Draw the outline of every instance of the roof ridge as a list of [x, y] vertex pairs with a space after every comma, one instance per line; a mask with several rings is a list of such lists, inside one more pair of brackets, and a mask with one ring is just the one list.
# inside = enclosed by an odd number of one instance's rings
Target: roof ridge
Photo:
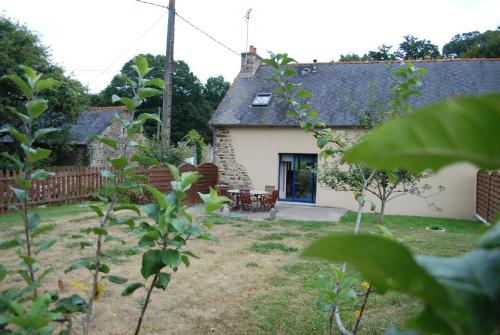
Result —
[[106, 106], [102, 107], [90, 107], [91, 112], [92, 111], [103, 110], [125, 110], [128, 108], [125, 106]]
[[[342, 62], [338, 61], [322, 62], [299, 62], [291, 64], [293, 65], [322, 65], [355, 64], [369, 64], [392, 63], [399, 63], [403, 62], [416, 63], [446, 62], [463, 62], [486, 61], [500, 61], [500, 58], [441, 58], [439, 59], [412, 60], [398, 60], [376, 61], [348, 61]], [[270, 66], [265, 64], [261, 64], [261, 66]]]

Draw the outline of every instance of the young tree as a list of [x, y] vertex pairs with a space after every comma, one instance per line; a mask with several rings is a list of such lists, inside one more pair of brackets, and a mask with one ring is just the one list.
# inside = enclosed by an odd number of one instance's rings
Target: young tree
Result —
[[55, 328], [54, 322], [66, 323], [67, 327], [64, 333], [71, 333], [72, 324], [71, 313], [86, 312], [88, 306], [78, 294], [63, 298], [59, 298], [57, 292], [42, 292], [41, 284], [45, 276], [54, 270], [50, 268], [42, 269], [38, 260], [41, 253], [50, 248], [57, 242], [58, 238], [54, 237], [45, 241], [39, 239], [42, 235], [54, 229], [55, 225], [42, 225], [39, 214], [31, 210], [32, 202], [32, 192], [36, 190], [39, 181], [45, 180], [54, 174], [42, 169], [34, 169], [34, 165], [50, 155], [51, 151], [37, 146], [35, 142], [51, 133], [57, 132], [58, 128], [41, 128], [34, 130], [35, 123], [47, 110], [49, 105], [47, 100], [38, 95], [61, 84], [53, 78], [42, 79], [42, 74], [38, 74], [35, 70], [27, 66], [20, 66], [24, 75], [10, 74], [1, 78], [8, 80], [16, 86], [23, 94], [25, 101], [22, 107], [13, 108], [9, 106], [5, 109], [20, 121], [21, 126], [17, 128], [10, 126], [0, 128], [0, 134], [7, 133], [19, 143], [19, 154], [11, 152], [3, 152], [2, 156], [12, 162], [21, 173], [15, 179], [16, 185], [10, 188], [20, 203], [10, 207], [22, 215], [24, 239], [16, 236], [10, 241], [0, 241], [0, 249], [19, 247], [17, 254], [22, 261], [22, 265], [18, 270], [9, 271], [0, 263], [0, 282], [4, 279], [9, 272], [20, 276], [27, 283], [26, 287], [12, 287], [0, 292], [0, 334], [52, 334]]
[[[388, 202], [400, 196], [409, 195], [420, 197], [426, 201], [428, 205], [437, 210], [440, 210], [434, 203], [428, 202], [429, 198], [442, 191], [443, 187], [439, 186], [436, 193], [429, 193], [433, 189], [430, 185], [420, 183], [431, 174], [415, 174], [409, 171], [400, 169], [393, 171], [376, 171], [363, 166], [358, 167], [344, 162], [341, 157], [333, 161], [323, 163], [318, 170], [318, 181], [325, 187], [339, 191], [346, 191], [353, 192], [356, 199], [364, 180], [363, 176], [374, 174], [366, 188], [367, 192], [375, 196], [380, 201], [379, 220], [383, 224], [385, 211]], [[411, 113], [412, 109], [409, 99], [413, 96], [419, 96], [421, 92], [420, 88], [424, 77], [428, 74], [424, 68], [415, 68], [412, 64], [408, 63], [403, 65], [392, 73], [393, 83], [388, 99], [380, 101], [376, 99], [376, 83], [371, 83], [368, 95], [368, 105], [367, 109], [360, 111], [354, 103], [352, 104], [353, 112], [359, 119], [361, 127], [370, 129], [385, 123], [389, 120]], [[359, 139], [346, 139], [350, 147]], [[372, 211], [377, 207], [372, 202]]]

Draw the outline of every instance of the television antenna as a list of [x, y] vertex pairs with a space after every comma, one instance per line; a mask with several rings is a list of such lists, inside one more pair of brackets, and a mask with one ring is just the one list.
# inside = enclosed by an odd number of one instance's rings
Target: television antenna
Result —
[[246, 21], [247, 28], [246, 33], [246, 39], [245, 52], [248, 52], [248, 46], [249, 28], [250, 14], [252, 10], [250, 7], [244, 17]]

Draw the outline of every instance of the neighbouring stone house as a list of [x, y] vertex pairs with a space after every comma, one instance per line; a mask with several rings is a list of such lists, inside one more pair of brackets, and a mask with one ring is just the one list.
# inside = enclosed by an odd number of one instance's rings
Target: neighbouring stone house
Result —
[[[286, 109], [274, 96], [272, 83], [263, 79], [273, 76], [272, 68], [264, 64], [253, 46], [249, 52], [242, 53], [240, 72], [209, 122], [214, 129], [215, 163], [219, 165], [221, 182], [233, 187], [247, 186], [262, 190], [266, 184], [278, 187], [280, 201], [300, 202], [320, 206], [344, 207], [354, 209], [356, 205], [350, 193], [325, 189], [317, 182], [315, 174], [308, 168], [316, 166], [319, 152], [314, 138], [310, 133], [306, 133], [285, 115]], [[359, 115], [353, 110], [366, 110], [370, 101], [369, 95], [380, 100], [387, 99], [392, 82], [391, 73], [400, 66], [399, 62], [314, 63], [295, 64], [298, 74], [289, 79], [296, 83], [302, 83], [305, 89], [312, 92], [313, 96], [310, 102], [319, 115], [319, 120], [334, 130], [343, 130], [352, 136], [361, 135]], [[429, 75], [423, 79], [422, 96], [410, 99], [411, 104], [416, 107], [450, 97], [462, 95], [479, 95], [500, 90], [500, 59], [446, 59], [444, 60], [414, 61], [414, 66], [426, 68]], [[435, 187], [442, 184], [447, 189], [431, 199], [443, 210], [438, 212], [430, 208], [423, 200], [405, 196], [395, 199], [389, 203], [385, 213], [395, 214], [452, 217], [457, 218], [473, 218], [475, 210], [475, 189], [477, 168], [466, 164], [457, 164], [440, 171], [424, 181]]]
[[[72, 165], [85, 165], [87, 162], [89, 166], [96, 167], [109, 166], [108, 158], [119, 154], [106, 145], [100, 142], [90, 140], [91, 135], [96, 135], [110, 138], [118, 142], [119, 147], [123, 147], [126, 141], [126, 130], [119, 122], [113, 122], [113, 117], [116, 113], [123, 119], [132, 118], [124, 106], [114, 106], [112, 107], [94, 107], [89, 110], [81, 112], [76, 124], [70, 126], [69, 131], [75, 149], [72, 159]], [[127, 151], [127, 156], [131, 157], [134, 153], [134, 149], [130, 148]], [[144, 140], [144, 135], [134, 137], [137, 142]]]

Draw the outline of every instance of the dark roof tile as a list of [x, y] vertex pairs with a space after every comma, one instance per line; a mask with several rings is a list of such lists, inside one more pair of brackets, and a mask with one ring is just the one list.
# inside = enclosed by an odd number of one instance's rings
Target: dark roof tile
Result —
[[[307, 67], [311, 68], [313, 64], [297, 64], [298, 75], [289, 78], [292, 82], [304, 84], [304, 88], [312, 92], [313, 96], [310, 102], [319, 115], [319, 120], [330, 126], [354, 126], [359, 124], [355, 110], [365, 110], [369, 102], [370, 85], [375, 85], [377, 99], [386, 99], [389, 95], [392, 82], [391, 74], [401, 63], [368, 62], [370, 63], [317, 63], [317, 73], [301, 75], [302, 69]], [[414, 97], [410, 101], [415, 107], [437, 101], [448, 97], [462, 95], [479, 95], [500, 90], [500, 61], [496, 60], [476, 59], [477, 60], [414, 61], [415, 66], [428, 69], [428, 75], [423, 81], [421, 97]], [[275, 96], [268, 107], [252, 106], [252, 102], [257, 93], [273, 92], [272, 83], [263, 79], [273, 76], [272, 67], [261, 65], [256, 72], [255, 77], [247, 78], [238, 75], [210, 121], [210, 125], [253, 126], [278, 126], [295, 125], [294, 121], [287, 119], [285, 115], [286, 107], [276, 103]]]

